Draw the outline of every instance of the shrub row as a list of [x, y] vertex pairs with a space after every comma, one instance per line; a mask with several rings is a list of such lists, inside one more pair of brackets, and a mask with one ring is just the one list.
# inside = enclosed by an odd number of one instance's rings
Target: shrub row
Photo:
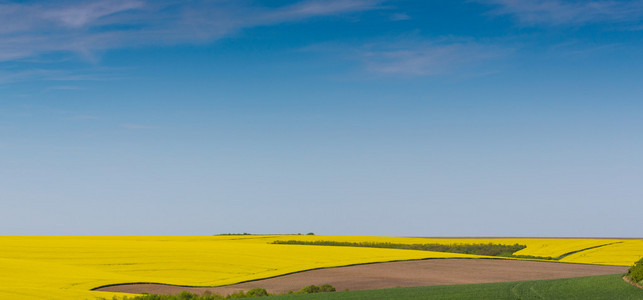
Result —
[[279, 241], [273, 241], [273, 244], [313, 245], [334, 246], [368, 247], [375, 248], [385, 248], [444, 252], [482, 255], [491, 256], [497, 256], [510, 257], [515, 252], [527, 247], [519, 244], [510, 245], [487, 243], [489, 244], [400, 244], [384, 242], [349, 242], [327, 241], [303, 241], [295, 240]]
[[[178, 294], [174, 295], [149, 294], [131, 297], [127, 297], [120, 298], [114, 297], [113, 300], [210, 300], [233, 299], [249, 298], [254, 297], [273, 296], [262, 288], [255, 288], [246, 292], [240, 291], [227, 296], [223, 296], [206, 291], [203, 295], [200, 295], [184, 291]], [[290, 291], [286, 294], [307, 294], [329, 292], [334, 292], [337, 290], [331, 285], [325, 284], [320, 286], [312, 285], [307, 286], [298, 291]]]
[[[302, 233], [298, 233], [294, 234], [293, 233], [289, 234], [254, 234], [245, 232], [243, 233], [225, 233], [215, 234], [215, 236], [229, 236], [248, 235], [303, 235]], [[312, 232], [309, 232], [304, 235], [316, 235]]]
[[636, 262], [634, 266], [633, 266], [628, 270], [627, 277], [634, 282], [641, 284], [643, 284], [643, 258], [640, 259], [640, 260]]

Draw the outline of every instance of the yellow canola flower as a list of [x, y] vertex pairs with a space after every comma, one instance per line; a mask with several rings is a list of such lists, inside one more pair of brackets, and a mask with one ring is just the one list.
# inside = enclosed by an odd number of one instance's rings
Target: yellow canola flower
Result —
[[0, 236], [0, 299], [94, 299], [98, 297], [110, 298], [117, 293], [94, 292], [92, 288], [112, 284], [142, 282], [197, 286], [218, 286], [276, 276], [310, 269], [389, 261], [434, 258], [479, 258], [484, 256], [411, 250], [347, 247], [270, 244], [277, 240], [298, 240], [311, 241], [320, 240], [346, 242], [382, 242], [412, 244], [439, 243], [444, 244], [468, 244], [483, 243], [528, 245], [517, 254], [555, 257], [567, 253], [610, 243], [614, 244], [583, 251], [565, 257], [562, 261], [571, 262], [624, 265], [630, 265], [643, 254], [643, 240], [497, 238], [416, 238], [394, 237], [279, 235], [244, 235], [240, 236]]
[[212, 236], [186, 237], [182, 236], [168, 237], [58, 236], [0, 236], [0, 299], [93, 299], [97, 297], [111, 298], [112, 293], [89, 291], [93, 288], [110, 284], [144, 282], [197, 286], [217, 286], [276, 276], [309, 269], [387, 261], [432, 258], [463, 257], [479, 257], [470, 255], [433, 252], [367, 248], [288, 245], [273, 245], [268, 242], [276, 239], [269, 236]]
[[[380, 237], [358, 236], [305, 236], [292, 236], [287, 239], [306, 241], [330, 241], [359, 243], [364, 242], [368, 242], [402, 244], [425, 244], [429, 243], [442, 244], [502, 244], [509, 245], [520, 244], [528, 247], [515, 253], [515, 255], [520, 255], [556, 258], [565, 254], [582, 249], [619, 242], [621, 240], [615, 239], [600, 239], [578, 238], [429, 238], [407, 237]], [[286, 240], [286, 238], [282, 238], [278, 240]]]
[[590, 249], [573, 254], [563, 258], [559, 261], [564, 262], [607, 265], [617, 265], [630, 266], [643, 257], [643, 240], [623, 240], [623, 241], [601, 247]]

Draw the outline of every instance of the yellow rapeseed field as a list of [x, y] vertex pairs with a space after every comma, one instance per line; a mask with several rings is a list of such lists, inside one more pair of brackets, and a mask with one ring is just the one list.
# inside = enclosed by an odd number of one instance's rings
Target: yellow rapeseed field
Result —
[[111, 284], [141, 282], [163, 283], [179, 285], [204, 286], [224, 285], [285, 274], [309, 269], [385, 261], [433, 258], [479, 258], [483, 256], [423, 251], [368, 248], [269, 244], [276, 240], [325, 240], [355, 242], [426, 243], [482, 243], [523, 244], [529, 246], [518, 254], [556, 257], [566, 253], [607, 244], [611, 245], [586, 250], [565, 257], [562, 261], [568, 262], [623, 265], [630, 265], [643, 255], [643, 240], [567, 239], [505, 238], [468, 239], [343, 236], [271, 235], [241, 235], [237, 236], [0, 236], [0, 299], [94, 299], [98, 297], [110, 298], [118, 294], [91, 291], [92, 288]]
[[608, 265], [620, 265], [629, 266], [643, 257], [643, 240], [630, 240], [612, 244], [602, 247], [587, 250], [572, 254], [559, 261], [566, 262]]

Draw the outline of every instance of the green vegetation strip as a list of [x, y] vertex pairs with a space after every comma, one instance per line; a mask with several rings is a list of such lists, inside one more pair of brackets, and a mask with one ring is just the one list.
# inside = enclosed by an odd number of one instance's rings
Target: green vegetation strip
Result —
[[626, 275], [631, 281], [640, 285], [643, 285], [643, 258], [640, 259], [640, 260], [636, 262], [634, 266], [631, 267], [628, 271], [627, 275]]
[[455, 300], [478, 299], [496, 299], [500, 300], [509, 299], [513, 300], [518, 299], [565, 299], [572, 300], [617, 299], [622, 300], [643, 299], [643, 291], [625, 282], [620, 274], [607, 275], [549, 280], [478, 284], [434, 286], [357, 291], [350, 291], [331, 293], [303, 295], [287, 295], [270, 297], [270, 300], [336, 300], [397, 299], [432, 299]]
[[[225, 296], [223, 296], [206, 291], [203, 295], [200, 295], [184, 291], [176, 295], [147, 294], [138, 296], [118, 298], [114, 296], [113, 300], [210, 300], [233, 299], [249, 298], [269, 296], [274, 296], [274, 294], [270, 294], [263, 288], [255, 288], [245, 292], [241, 291]], [[336, 290], [333, 286], [326, 284], [320, 286], [314, 285], [309, 285], [295, 292], [291, 291], [282, 295], [296, 295], [307, 294], [322, 293], [335, 292]]]
[[[567, 299], [572, 300], [617, 299], [622, 300], [643, 299], [643, 290], [635, 287], [622, 280], [622, 274], [607, 275], [548, 280], [477, 284], [432, 286], [338, 292], [332, 293], [305, 293], [297, 292], [285, 295], [271, 296], [269, 300], [335, 300], [408, 299], [431, 299], [454, 300], [483, 299], [511, 300], [520, 299], [526, 300], [533, 299]], [[147, 295], [124, 298], [126, 300], [216, 300], [225, 298], [215, 295], [208, 295], [200, 296], [186, 292], [176, 295]], [[244, 293], [239, 293], [228, 296], [229, 299], [266, 296], [267, 294], [264, 289], [255, 289]]]
[[548, 259], [553, 259], [551, 258], [516, 256], [511, 255], [515, 252], [527, 247], [519, 244], [510, 245], [487, 243], [489, 244], [401, 244], [382, 242], [348, 242], [326, 241], [305, 241], [293, 240], [281, 241], [279, 240], [272, 243], [273, 244], [305, 245], [328, 246], [342, 246], [359, 247], [382, 248], [429, 251], [455, 253], [482, 255], [490, 256], [513, 257], [529, 258]]

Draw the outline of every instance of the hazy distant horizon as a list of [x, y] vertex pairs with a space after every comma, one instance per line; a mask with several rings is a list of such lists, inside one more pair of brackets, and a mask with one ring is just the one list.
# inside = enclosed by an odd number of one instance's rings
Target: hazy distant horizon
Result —
[[641, 230], [633, 225], [643, 210], [643, 1], [499, 0], [461, 1], [296, 0], [282, 1], [70, 1], [6, 1], [0, 4], [0, 234], [123, 235], [198, 235], [270, 232], [337, 235], [472, 237], [641, 237]]

